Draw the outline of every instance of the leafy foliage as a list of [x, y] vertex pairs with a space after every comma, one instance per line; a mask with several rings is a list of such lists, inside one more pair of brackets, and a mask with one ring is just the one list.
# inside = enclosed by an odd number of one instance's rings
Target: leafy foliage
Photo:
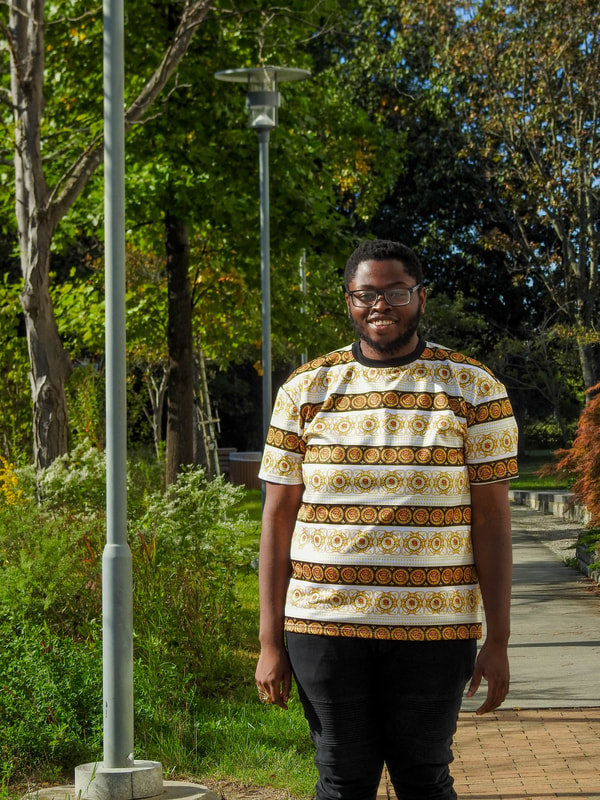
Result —
[[466, 297], [459, 291], [452, 299], [444, 293], [434, 293], [428, 298], [426, 312], [421, 325], [421, 330], [428, 340], [456, 350], [464, 350], [467, 342], [466, 353], [475, 358], [484, 358], [486, 341], [489, 336], [489, 328], [481, 314], [477, 312], [475, 302], [471, 299]]
[[[568, 355], [590, 363], [598, 342], [597, 147], [598, 8], [591, 0], [543, 3], [525, 0], [514, 7], [501, 2], [378, 0], [295, 0], [286, 6], [219, 0], [198, 28], [189, 51], [146, 120], [130, 129], [127, 153], [129, 443], [149, 443], [160, 426], [162, 379], [165, 369], [164, 209], [184, 218], [190, 231], [195, 344], [204, 351], [216, 387], [233, 364], [260, 371], [260, 316], [258, 158], [255, 133], [246, 130], [242, 88], [214, 81], [215, 70], [270, 62], [310, 68], [310, 81], [282, 85], [282, 107], [270, 146], [273, 361], [277, 372], [287, 372], [303, 353], [310, 357], [346, 342], [349, 332], [339, 291], [341, 267], [356, 238], [374, 234], [402, 240], [420, 252], [433, 290], [427, 323], [438, 339], [495, 361], [515, 383], [512, 394], [537, 424], [550, 402], [564, 441], [580, 390], [565, 359], [539, 358], [538, 332], [567, 327], [575, 337]], [[94, 175], [53, 236], [53, 298], [61, 339], [77, 367], [68, 387], [71, 445], [88, 437], [102, 445], [103, 287], [101, 259], [90, 261], [91, 252], [100, 253], [102, 236], [102, 181]], [[44, 169], [50, 186], [62, 188], [70, 167], [101, 132], [100, 15], [77, 0], [47, 4], [44, 138]], [[0, 426], [0, 449], [11, 461], [28, 447], [27, 359], [16, 286], [11, 284], [11, 312], [0, 311], [1, 368], [7, 389]], [[127, 100], [131, 100], [157, 65], [182, 5], [135, 3], [127, 5]], [[10, 163], [0, 163], [0, 268], [14, 274], [14, 223], [5, 210], [12, 201]], [[538, 388], [520, 387], [517, 378], [535, 374]], [[307, 266], [307, 293], [303, 293], [299, 264]], [[7, 143], [12, 137], [10, 114], [4, 114]], [[217, 400], [221, 408], [231, 400], [225, 391]], [[486, 322], [473, 329], [471, 314]], [[453, 313], [441, 308], [446, 297]]]
[[600, 383], [589, 391], [591, 397], [582, 412], [577, 427], [576, 435], [571, 448], [567, 451], [558, 451], [562, 457], [556, 468], [565, 471], [574, 478], [571, 490], [575, 498], [586, 507], [591, 516], [590, 527], [600, 530]]
[[202, 469], [185, 468], [165, 493], [158, 492], [149, 497], [146, 514], [135, 524], [134, 569], [134, 607], [146, 606], [143, 623], [136, 624], [135, 648], [140, 678], [145, 685], [154, 683], [158, 665], [165, 679], [163, 699], [176, 705], [180, 702], [181, 680], [190, 692], [207, 692], [218, 681], [223, 689], [229, 671], [228, 632], [233, 621], [235, 579], [240, 569], [249, 563], [251, 555], [241, 548], [240, 541], [252, 526], [242, 515], [231, 516], [230, 510], [240, 497], [240, 490], [218, 478], [208, 483]]
[[518, 418], [522, 443], [526, 449], [551, 448], [568, 445], [573, 439], [576, 423], [583, 401], [583, 392], [580, 368], [578, 364], [576, 342], [571, 330], [563, 326], [553, 325], [546, 327], [541, 325], [536, 328], [523, 326], [518, 336], [511, 332], [496, 341], [486, 360], [506, 384]]
[[60, 457], [36, 476], [37, 488], [42, 500], [44, 508], [51, 512], [69, 511], [78, 516], [103, 513], [105, 505], [105, 484], [106, 462], [105, 452], [86, 443], [81, 443], [68, 454]]
[[30, 776], [32, 768], [47, 780], [55, 779], [61, 765], [73, 766], [87, 759], [98, 750], [101, 739], [101, 716], [98, 711], [102, 688], [100, 633], [97, 629], [93, 638], [78, 643], [63, 634], [51, 631], [44, 623], [27, 620], [18, 626], [6, 621], [0, 623], [3, 645], [0, 651], [0, 672], [3, 677], [3, 690], [0, 694], [0, 714], [2, 734], [0, 745], [0, 763], [11, 765], [12, 778]]
[[460, 102], [465, 123], [471, 130], [466, 153], [481, 159], [490, 197], [494, 199], [495, 229], [488, 230], [487, 242], [506, 251], [515, 269], [543, 287], [547, 307], [557, 310], [559, 320], [579, 328], [581, 365], [585, 387], [600, 379], [599, 340], [597, 326], [600, 296], [599, 268], [600, 234], [593, 221], [598, 215], [597, 179], [600, 150], [598, 135], [598, 78], [600, 61], [599, 8], [592, 0], [543, 3], [527, 0], [512, 5], [499, 1], [481, 3], [466, 1], [463, 7], [464, 23], [452, 49], [452, 67], [470, 89]]
[[105, 377], [100, 364], [91, 362], [78, 365], [73, 371], [67, 382], [66, 388], [69, 411], [69, 429], [71, 446], [76, 446], [82, 443], [88, 443], [97, 448], [103, 447], [105, 443], [105, 422], [104, 407]]
[[[0, 694], [3, 760], [13, 760], [17, 772], [51, 763], [71, 768], [78, 760], [98, 757], [101, 720], [101, 561], [104, 542], [104, 453], [81, 445], [36, 476], [41, 506], [33, 501], [36, 484], [33, 469], [14, 470], [23, 499], [18, 503], [0, 505], [0, 632], [5, 643], [0, 658], [4, 689]], [[183, 696], [191, 706], [208, 694], [221, 695], [236, 685], [240, 668], [229, 638], [236, 619], [236, 579], [248, 569], [255, 552], [243, 549], [241, 540], [256, 539], [256, 524], [232, 509], [240, 498], [240, 490], [219, 479], [209, 483], [201, 469], [187, 469], [165, 494], [157, 487], [159, 475], [150, 474], [146, 465], [129, 465], [131, 546], [134, 577], [134, 646], [137, 724], [150, 735], [181, 709]]]

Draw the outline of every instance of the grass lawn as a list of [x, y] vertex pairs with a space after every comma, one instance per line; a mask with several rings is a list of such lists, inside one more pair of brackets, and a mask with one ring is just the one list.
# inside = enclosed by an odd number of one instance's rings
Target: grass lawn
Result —
[[246, 512], [251, 520], [260, 521], [262, 509], [262, 492], [258, 489], [246, 489], [244, 498], [235, 506], [235, 510]]
[[519, 470], [519, 478], [510, 481], [510, 489], [539, 491], [557, 489], [564, 490], [568, 489], [568, 480], [562, 476], [556, 475], [540, 476], [536, 473], [548, 464], [555, 464], [557, 460], [552, 450], [539, 450], [530, 452], [518, 458]]

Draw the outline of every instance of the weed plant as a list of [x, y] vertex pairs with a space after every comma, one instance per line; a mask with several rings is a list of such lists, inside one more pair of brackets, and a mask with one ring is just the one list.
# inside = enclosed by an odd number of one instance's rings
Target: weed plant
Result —
[[[309, 739], [298, 701], [293, 697], [289, 713], [259, 704], [253, 677], [257, 648], [257, 558], [259, 497], [249, 496], [220, 478], [209, 482], [201, 469], [185, 469], [165, 492], [160, 488], [161, 470], [147, 462], [131, 462], [129, 472], [129, 540], [133, 564], [135, 732], [135, 757], [161, 760], [167, 775], [207, 781], [227, 780], [281, 788], [300, 798], [311, 795], [315, 778]], [[75, 765], [102, 758], [101, 560], [105, 539], [104, 485], [105, 467], [103, 451], [81, 445], [37, 476], [29, 469], [17, 470], [6, 463], [0, 488], [0, 654], [0, 798], [10, 797], [11, 787], [39, 781], [71, 780]]]

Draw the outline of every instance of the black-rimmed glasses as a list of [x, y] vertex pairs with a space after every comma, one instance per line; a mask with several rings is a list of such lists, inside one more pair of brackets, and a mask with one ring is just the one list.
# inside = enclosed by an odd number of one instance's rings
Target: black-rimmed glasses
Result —
[[409, 304], [415, 291], [419, 289], [422, 284], [418, 284], [409, 289], [405, 288], [399, 288], [389, 289], [382, 292], [378, 292], [374, 290], [346, 290], [351, 299], [354, 306], [360, 308], [364, 308], [373, 307], [382, 296], [389, 306], [401, 306]]

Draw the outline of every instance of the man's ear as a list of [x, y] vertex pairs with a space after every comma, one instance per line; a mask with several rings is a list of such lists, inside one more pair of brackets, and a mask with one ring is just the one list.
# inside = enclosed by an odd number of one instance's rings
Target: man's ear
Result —
[[347, 308], [347, 312], [350, 319], [351, 319], [350, 303], [351, 303], [350, 297], [346, 291], [344, 295]]

